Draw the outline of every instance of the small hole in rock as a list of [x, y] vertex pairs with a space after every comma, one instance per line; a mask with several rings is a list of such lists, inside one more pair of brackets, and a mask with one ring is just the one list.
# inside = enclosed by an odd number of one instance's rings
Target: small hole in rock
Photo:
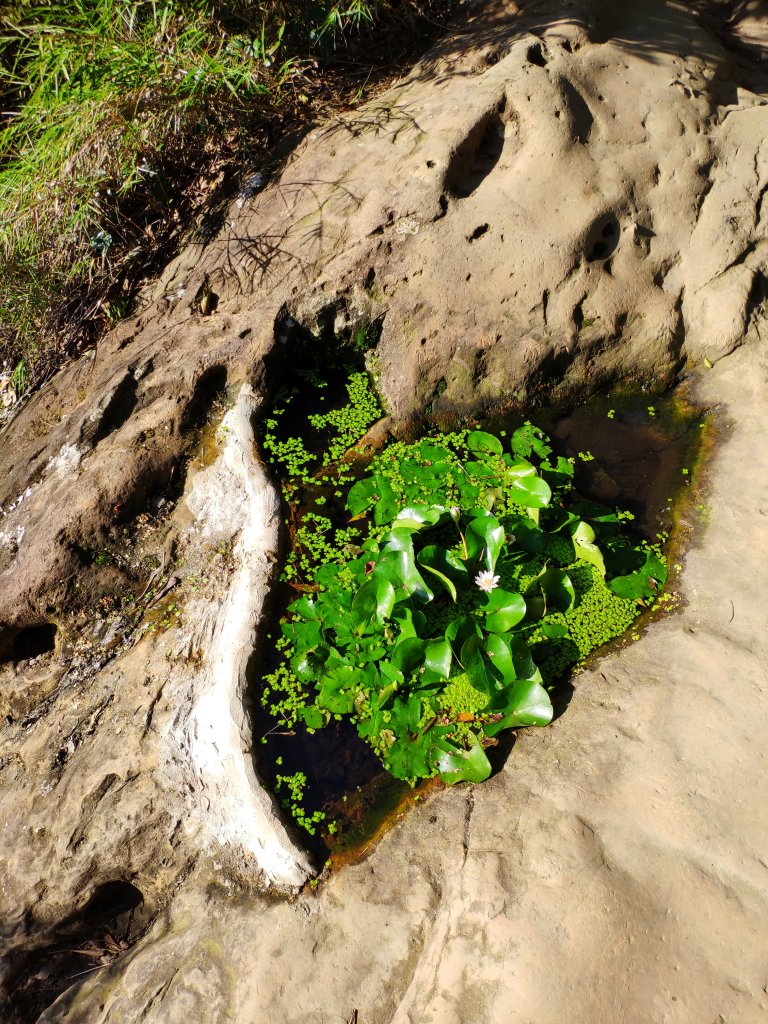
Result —
[[0, 664], [16, 663], [28, 660], [54, 651], [58, 626], [52, 623], [44, 623], [34, 626], [29, 626], [7, 637], [4, 642], [0, 641]]
[[93, 926], [109, 924], [122, 915], [140, 906], [144, 901], [143, 895], [139, 889], [129, 882], [122, 880], [113, 880], [99, 886], [94, 892], [79, 916], [82, 923]]
[[108, 435], [118, 430], [129, 418], [137, 403], [137, 382], [133, 375], [128, 373], [116, 388], [103, 413], [93, 440], [94, 445], [102, 440]]
[[527, 51], [527, 59], [529, 63], [542, 67], [546, 67], [547, 63], [547, 60], [543, 53], [541, 43], [537, 43], [530, 46]]
[[427, 168], [432, 169], [435, 167], [435, 162], [432, 160], [427, 160], [426, 163]]
[[484, 235], [489, 231], [489, 226], [487, 223], [477, 226], [468, 238], [468, 241], [472, 242], [480, 238]]
[[183, 434], [191, 430], [198, 429], [205, 425], [214, 402], [225, 391], [227, 380], [227, 371], [225, 367], [217, 365], [209, 368], [198, 378], [191, 398], [181, 418], [180, 429]]
[[620, 225], [618, 219], [611, 214], [603, 217], [594, 223], [587, 236], [585, 247], [586, 258], [590, 262], [606, 259], [611, 256], [618, 246], [620, 239]]

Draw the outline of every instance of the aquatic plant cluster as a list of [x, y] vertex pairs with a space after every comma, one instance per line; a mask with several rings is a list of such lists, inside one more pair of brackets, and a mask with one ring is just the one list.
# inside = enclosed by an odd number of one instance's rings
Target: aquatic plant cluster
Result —
[[[438, 775], [447, 783], [484, 781], [492, 771], [486, 752], [503, 730], [548, 724], [553, 714], [550, 692], [570, 668], [602, 644], [624, 633], [642, 608], [651, 605], [667, 576], [661, 549], [633, 537], [626, 528], [629, 515], [580, 498], [573, 488], [574, 461], [554, 455], [546, 435], [528, 422], [508, 437], [473, 429], [389, 445], [371, 460], [367, 474], [347, 488], [353, 475], [345, 470], [335, 477], [335, 496], [343, 495], [349, 525], [334, 531], [330, 518], [307, 510], [296, 534], [298, 555], [285, 572], [304, 593], [288, 607], [276, 645], [279, 665], [264, 677], [260, 701], [284, 730], [320, 730], [334, 720], [349, 719], [392, 776], [411, 782]], [[294, 500], [320, 479], [329, 482], [332, 458], [325, 457], [316, 477], [307, 470], [312, 460], [283, 448], [267, 436], [265, 447], [296, 467], [286, 484]], [[373, 408], [350, 393], [351, 417], [362, 432]], [[324, 420], [349, 441], [342, 414]]]

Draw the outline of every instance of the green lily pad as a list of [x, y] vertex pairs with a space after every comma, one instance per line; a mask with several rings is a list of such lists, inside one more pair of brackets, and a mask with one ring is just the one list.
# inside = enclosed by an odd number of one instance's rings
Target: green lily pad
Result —
[[474, 453], [486, 453], [500, 455], [504, 452], [500, 439], [485, 431], [476, 430], [470, 432], [467, 437], [467, 448]]
[[399, 503], [389, 482], [383, 477], [376, 477], [378, 497], [374, 506], [374, 520], [377, 525], [381, 526], [391, 522], [397, 513], [399, 507]]
[[540, 618], [548, 611], [558, 611], [564, 613], [570, 610], [575, 604], [575, 592], [571, 579], [565, 571], [556, 567], [548, 567], [531, 584], [526, 594], [526, 601], [530, 618]]
[[389, 580], [382, 576], [374, 576], [361, 586], [352, 602], [352, 613], [354, 621], [359, 625], [368, 626], [374, 622], [383, 623], [389, 616], [394, 608], [395, 600], [395, 588]]
[[468, 576], [467, 569], [452, 552], [445, 548], [437, 545], [428, 545], [422, 549], [417, 557], [418, 564], [435, 576], [448, 592], [455, 603], [457, 597], [457, 583], [468, 582]]
[[490, 694], [493, 688], [493, 681], [489, 677], [485, 657], [485, 651], [481, 638], [476, 634], [471, 634], [464, 642], [461, 649], [460, 661], [473, 687], [482, 693]]
[[604, 558], [601, 551], [595, 543], [595, 532], [588, 522], [580, 521], [576, 527], [570, 531], [575, 550], [576, 557], [595, 566], [604, 577], [606, 572]]
[[424, 662], [425, 648], [425, 642], [415, 637], [411, 637], [401, 640], [391, 653], [391, 664], [406, 676], [410, 675]]
[[640, 553], [645, 556], [643, 563], [637, 571], [627, 575], [615, 577], [608, 582], [610, 589], [621, 598], [630, 599], [646, 599], [654, 595], [659, 588], [666, 582], [667, 572], [665, 564], [650, 550], [645, 550]]
[[543, 726], [552, 721], [553, 709], [548, 693], [539, 682], [518, 680], [495, 694], [484, 710], [486, 714], [497, 713], [503, 716], [500, 721], [486, 725], [485, 732], [492, 737], [504, 729], [531, 726]]
[[514, 681], [516, 677], [515, 665], [509, 645], [506, 640], [497, 634], [491, 634], [485, 640], [485, 651], [493, 667], [499, 675], [503, 683], [508, 683]]
[[357, 516], [371, 508], [379, 498], [380, 493], [378, 488], [377, 479], [373, 477], [367, 477], [356, 482], [350, 489], [347, 496], [346, 505], [353, 516]]
[[413, 505], [398, 512], [393, 522], [393, 528], [405, 527], [415, 530], [434, 525], [439, 521], [445, 510], [442, 506]]
[[447, 741], [443, 741], [436, 762], [440, 777], [445, 784], [452, 785], [461, 782], [481, 783], [491, 775], [491, 766], [480, 742], [474, 734], [470, 733], [468, 738], [469, 746], [467, 750], [457, 747]]
[[540, 509], [549, 505], [553, 493], [548, 483], [536, 474], [535, 468], [525, 460], [518, 460], [508, 467], [505, 474], [505, 481], [509, 489], [510, 497], [517, 503], [533, 509]]
[[445, 637], [450, 643], [455, 654], [460, 657], [463, 646], [467, 639], [471, 636], [479, 637], [480, 633], [479, 627], [476, 621], [467, 615], [463, 615], [453, 620], [445, 630]]
[[487, 514], [472, 520], [467, 528], [465, 537], [469, 559], [478, 560], [482, 557], [488, 570], [492, 572], [505, 543], [505, 530], [493, 515]]
[[450, 672], [453, 656], [450, 643], [445, 639], [430, 640], [426, 645], [424, 653], [424, 661], [425, 669], [421, 679], [427, 684], [437, 681], [448, 679]]
[[480, 609], [486, 613], [485, 624], [486, 629], [493, 633], [505, 633], [523, 620], [526, 614], [526, 601], [520, 594], [507, 591], [501, 588], [495, 588], [486, 598]]

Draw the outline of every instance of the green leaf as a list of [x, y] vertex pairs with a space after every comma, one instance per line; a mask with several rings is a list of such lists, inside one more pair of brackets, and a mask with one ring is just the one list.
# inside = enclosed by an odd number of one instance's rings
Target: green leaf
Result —
[[281, 629], [284, 635], [292, 641], [298, 652], [308, 651], [316, 648], [324, 641], [319, 621], [308, 622], [304, 620], [297, 620], [289, 623], [281, 623]]
[[392, 529], [383, 535], [380, 542], [381, 550], [398, 550], [413, 551], [413, 528], [400, 527]]
[[467, 448], [474, 453], [487, 453], [499, 455], [503, 454], [503, 448], [499, 439], [493, 435], [483, 431], [476, 430], [470, 432], [467, 437]]
[[[397, 590], [402, 590], [402, 597], [412, 597], [421, 603], [428, 603], [435, 597], [419, 572], [415, 561], [412, 541], [409, 535], [407, 543], [403, 543], [399, 537], [395, 543], [387, 543], [378, 559], [372, 576], [381, 575], [390, 580]], [[391, 533], [400, 535], [406, 531], [397, 530]]]
[[637, 571], [627, 575], [615, 577], [608, 582], [608, 586], [617, 596], [627, 599], [645, 599], [653, 596], [661, 585], [666, 581], [667, 575], [666, 565], [651, 550], [641, 550], [640, 554], [645, 556], [643, 563]]
[[546, 539], [542, 530], [529, 516], [517, 516], [510, 516], [508, 522], [510, 531], [515, 539], [515, 544], [527, 552], [537, 554], [543, 552], [546, 543]]
[[460, 661], [472, 685], [482, 693], [490, 694], [493, 688], [492, 682], [489, 678], [484, 655], [484, 648], [479, 635], [473, 634], [468, 637], [463, 644], [461, 650]]
[[287, 610], [294, 616], [300, 616], [305, 619], [310, 620], [316, 620], [320, 618], [316, 604], [312, 599], [304, 595], [291, 603]]
[[572, 462], [562, 456], [558, 456], [554, 464], [549, 459], [541, 464], [540, 471], [542, 475], [553, 488], [571, 487], [574, 474], [574, 466]]
[[352, 607], [353, 620], [358, 624], [366, 626], [374, 622], [384, 623], [394, 609], [395, 599], [395, 589], [391, 582], [383, 576], [372, 576], [358, 591], [353, 600]]
[[391, 664], [406, 676], [410, 675], [423, 663], [425, 651], [425, 642], [415, 637], [410, 637], [402, 640], [396, 645], [391, 655]]
[[[382, 693], [388, 690], [388, 696], [404, 684], [404, 677], [402, 672], [388, 661], [379, 661], [378, 667], [383, 685]], [[382, 696], [382, 703], [387, 699], [386, 696]]]
[[437, 463], [450, 462], [453, 458], [452, 453], [445, 447], [430, 440], [424, 439], [416, 444], [416, 452], [422, 463]]
[[609, 507], [596, 502], [585, 500], [580, 500], [575, 502], [571, 505], [570, 510], [575, 516], [603, 524], [619, 524], [617, 512]]
[[545, 569], [531, 585], [532, 589], [540, 591], [544, 597], [545, 611], [569, 611], [575, 603], [575, 592], [568, 573], [552, 565], [547, 569]]
[[468, 739], [470, 744], [468, 750], [457, 747], [445, 740], [439, 745], [440, 752], [437, 757], [436, 763], [442, 781], [449, 785], [464, 781], [474, 783], [480, 783], [489, 777], [491, 773], [491, 766], [480, 742], [475, 734], [470, 731]]
[[322, 674], [328, 654], [328, 648], [321, 644], [316, 650], [299, 652], [291, 660], [291, 670], [301, 682], [315, 682]]
[[524, 458], [533, 453], [537, 454], [540, 458], [545, 458], [551, 453], [552, 449], [547, 443], [547, 438], [545, 434], [531, 423], [527, 422], [514, 432], [511, 439], [511, 448], [516, 456]]
[[399, 504], [392, 488], [388, 481], [383, 477], [375, 476], [377, 486], [378, 498], [374, 507], [374, 520], [377, 525], [384, 525], [392, 521], [397, 513]]
[[500, 487], [486, 487], [479, 495], [481, 505], [484, 511], [490, 512], [493, 508], [497, 501], [501, 500], [504, 495], [504, 490]]
[[515, 675], [518, 680], [528, 680], [541, 681], [540, 671], [535, 664], [527, 642], [522, 636], [511, 636], [508, 641], [514, 664]]
[[485, 625], [486, 629], [493, 633], [505, 633], [519, 623], [526, 615], [526, 601], [520, 594], [506, 591], [501, 588], [496, 588], [488, 595], [480, 610], [486, 613]]
[[422, 711], [421, 698], [411, 693], [407, 698], [398, 696], [393, 703], [388, 728], [394, 733], [396, 740], [386, 753], [384, 759], [386, 768], [397, 778], [406, 780], [423, 777], [431, 774], [431, 746], [433, 741], [429, 735], [421, 735], [418, 730]]
[[475, 620], [468, 616], [464, 615], [453, 620], [446, 629], [445, 634], [446, 639], [450, 642], [455, 655], [460, 658], [461, 653], [463, 646], [467, 639], [471, 636], [479, 637], [480, 633], [479, 627]]
[[456, 583], [467, 583], [469, 577], [465, 566], [456, 557], [452, 552], [443, 547], [436, 545], [428, 545], [421, 550], [417, 558], [420, 565], [435, 576], [443, 585], [455, 602], [457, 598]]
[[427, 777], [431, 774], [431, 745], [426, 738], [420, 736], [412, 737], [406, 735], [398, 738], [386, 753], [385, 766], [394, 777], [403, 780], [408, 780]]
[[606, 573], [604, 558], [598, 546], [594, 543], [595, 533], [592, 527], [585, 521], [581, 521], [575, 528], [570, 531], [577, 558], [594, 565], [604, 577]]
[[324, 727], [327, 723], [328, 719], [328, 715], [323, 713], [321, 709], [315, 705], [301, 707], [297, 712], [298, 718], [303, 721], [305, 726], [309, 729], [319, 729]]
[[491, 634], [484, 640], [485, 651], [493, 667], [498, 673], [503, 683], [509, 683], [516, 678], [515, 666], [509, 645], [503, 637], [497, 634]]
[[358, 669], [349, 665], [339, 665], [326, 673], [319, 681], [318, 686], [319, 691], [316, 702], [319, 706], [334, 714], [349, 714], [354, 708], [354, 703], [360, 679], [360, 673]]
[[500, 721], [486, 725], [484, 730], [489, 736], [493, 736], [504, 729], [531, 726], [543, 726], [551, 722], [553, 711], [549, 695], [539, 682], [518, 680], [495, 694], [484, 710], [484, 714], [496, 713], [503, 716]]
[[505, 530], [493, 515], [488, 514], [472, 520], [466, 531], [465, 537], [469, 559], [476, 560], [484, 556], [487, 569], [492, 572], [504, 545], [506, 537]]
[[449, 678], [453, 655], [450, 643], [444, 639], [430, 640], [426, 645], [424, 658], [425, 670], [422, 676], [423, 682], [429, 684], [433, 682], [445, 680]]
[[422, 612], [413, 609], [407, 605], [403, 604], [397, 604], [392, 614], [392, 619], [397, 622], [400, 628], [400, 638], [415, 637], [422, 631], [425, 623], [425, 618]]
[[570, 529], [575, 527], [582, 521], [572, 511], [563, 509], [554, 509], [548, 519], [547, 528], [548, 533], [554, 533], [559, 532], [566, 528]]
[[353, 516], [359, 515], [374, 505], [378, 499], [380, 494], [378, 481], [376, 477], [367, 477], [356, 482], [350, 489], [347, 496], [346, 505]]
[[476, 482], [481, 482], [484, 484], [491, 479], [496, 480], [498, 475], [495, 469], [483, 462], [473, 461], [467, 461], [464, 465], [465, 472]]
[[445, 510], [442, 506], [413, 505], [399, 511], [393, 522], [393, 529], [404, 527], [414, 530], [437, 524]]
[[518, 460], [508, 467], [505, 473], [505, 481], [508, 487], [511, 499], [519, 504], [535, 509], [543, 508], [550, 504], [552, 494], [550, 486], [536, 474], [535, 467], [525, 460]]

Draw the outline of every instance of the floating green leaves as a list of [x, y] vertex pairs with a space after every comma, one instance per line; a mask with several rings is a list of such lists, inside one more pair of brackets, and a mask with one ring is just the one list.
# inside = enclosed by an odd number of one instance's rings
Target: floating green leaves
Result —
[[667, 574], [666, 565], [658, 555], [653, 550], [645, 550], [640, 552], [642, 559], [642, 564], [633, 572], [613, 578], [608, 584], [612, 591], [620, 597], [627, 599], [647, 599], [653, 597], [660, 587], [666, 582]]
[[510, 489], [511, 497], [520, 504], [528, 508], [541, 509], [548, 505], [553, 495], [550, 486], [542, 477], [538, 476], [535, 467], [525, 460], [521, 459], [512, 463], [507, 469], [504, 477], [504, 481]]
[[505, 542], [505, 533], [504, 529], [494, 516], [489, 513], [471, 520], [467, 528], [465, 537], [466, 549], [469, 561], [482, 561], [488, 571], [493, 571]]
[[660, 554], [645, 544], [632, 544], [615, 512], [577, 497], [572, 486], [573, 462], [553, 455], [547, 437], [528, 423], [513, 434], [508, 445], [491, 433], [477, 430], [407, 444], [396, 442], [374, 459], [368, 475], [354, 483], [346, 495], [346, 509], [363, 532], [363, 539], [314, 571], [315, 597], [301, 596], [289, 607], [289, 620], [283, 624], [283, 666], [267, 677], [268, 691], [286, 694], [270, 706], [285, 725], [317, 729], [333, 718], [348, 717], [390, 773], [410, 781], [438, 774], [447, 784], [483, 781], [492, 772], [486, 751], [502, 730], [549, 724], [553, 713], [549, 692], [563, 670], [609, 636], [621, 631], [637, 612], [637, 601], [649, 602], [667, 576]]
[[483, 781], [491, 775], [491, 767], [480, 740], [474, 733], [470, 733], [468, 745], [466, 749], [447, 743], [440, 747], [436, 760], [436, 766], [443, 781], [450, 785], [463, 781], [467, 782], [478, 783]]

